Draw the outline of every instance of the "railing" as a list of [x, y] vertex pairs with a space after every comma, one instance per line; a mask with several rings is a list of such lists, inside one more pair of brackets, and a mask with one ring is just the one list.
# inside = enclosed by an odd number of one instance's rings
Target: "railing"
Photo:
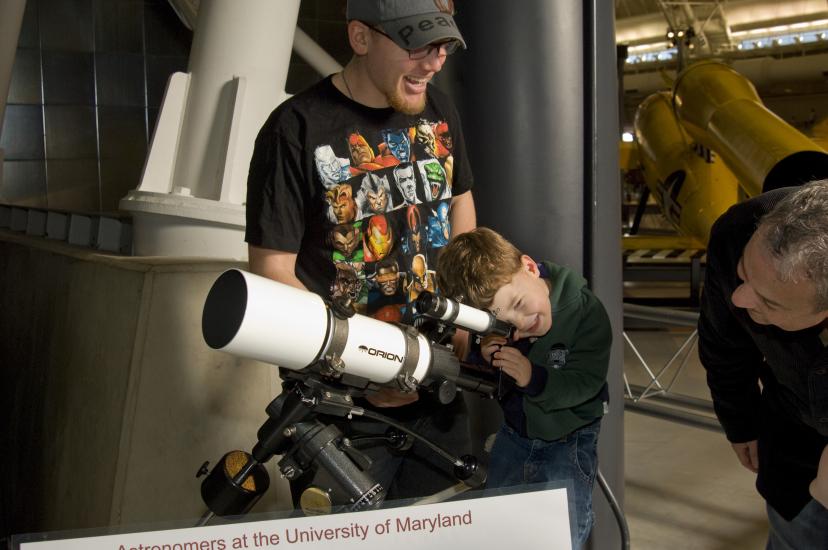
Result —
[[[648, 376], [649, 382], [644, 386], [630, 384], [626, 371], [623, 376], [625, 387], [625, 410], [704, 429], [721, 432], [721, 427], [715, 417], [711, 401], [675, 393], [672, 390], [685, 368], [698, 340], [697, 326], [699, 313], [694, 312], [644, 306], [633, 304], [624, 304], [624, 318], [629, 319], [651, 321], [667, 325], [693, 327], [693, 331], [685, 339], [668, 361], [658, 368], [652, 368], [625, 329], [622, 333], [625, 341], [635, 355]], [[674, 371], [668, 383], [664, 380], [672, 370]]]

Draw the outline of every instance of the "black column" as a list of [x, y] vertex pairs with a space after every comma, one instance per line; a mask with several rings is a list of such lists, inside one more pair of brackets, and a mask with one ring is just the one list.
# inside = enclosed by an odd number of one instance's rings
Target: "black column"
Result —
[[[548, 259], [582, 272], [607, 309], [613, 325], [615, 339], [610, 367], [611, 413], [603, 421], [600, 449], [601, 468], [616, 497], [623, 505], [623, 423], [621, 265], [621, 186], [618, 167], [619, 115], [613, 2], [598, 0], [522, 0], [516, 3], [499, 0], [457, 1], [457, 21], [470, 49], [455, 55], [445, 67], [439, 83], [454, 95], [460, 111], [476, 182], [474, 191], [479, 225], [493, 227], [536, 260]], [[592, 548], [611, 548], [620, 545], [619, 531], [604, 495], [596, 489], [594, 504], [597, 516]]]
[[516, 3], [497, 0], [476, 0], [459, 4], [458, 22], [470, 49], [451, 61], [460, 85], [457, 97], [476, 181], [475, 192], [479, 223], [496, 229], [531, 256], [540, 259], [549, 258], [580, 270], [583, 263], [583, 180], [585, 120], [584, 111], [583, 12], [581, 0], [522, 0]]

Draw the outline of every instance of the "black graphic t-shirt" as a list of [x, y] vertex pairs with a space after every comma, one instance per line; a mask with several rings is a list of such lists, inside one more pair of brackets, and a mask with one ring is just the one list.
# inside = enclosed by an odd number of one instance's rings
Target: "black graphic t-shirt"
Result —
[[430, 85], [426, 107], [420, 115], [405, 115], [388, 108], [369, 108], [353, 101], [337, 90], [329, 77], [281, 105], [270, 116], [257, 137], [248, 177], [246, 242], [257, 246], [297, 253], [297, 276], [308, 288], [326, 298], [351, 297], [358, 312], [388, 321], [410, 320], [410, 303], [424, 290], [437, 291], [435, 270], [438, 250], [447, 243], [450, 235], [449, 208], [452, 197], [471, 190], [472, 178], [458, 116], [449, 98]]

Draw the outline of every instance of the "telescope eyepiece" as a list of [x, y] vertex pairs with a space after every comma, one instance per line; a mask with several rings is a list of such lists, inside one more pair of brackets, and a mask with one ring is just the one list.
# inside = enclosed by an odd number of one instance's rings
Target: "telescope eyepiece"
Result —
[[419, 295], [415, 302], [416, 310], [419, 314], [428, 316], [434, 318], [442, 318], [448, 307], [448, 302], [444, 297], [438, 296], [428, 291], [422, 291]]

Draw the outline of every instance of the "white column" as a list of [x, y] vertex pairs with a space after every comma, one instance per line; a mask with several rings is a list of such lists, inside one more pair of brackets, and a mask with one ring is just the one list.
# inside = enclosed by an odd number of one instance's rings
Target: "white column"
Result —
[[[188, 99], [183, 121], [179, 151], [174, 174], [175, 185], [191, 189], [192, 196], [216, 200], [222, 198], [222, 184], [231, 186], [224, 194], [232, 204], [241, 204], [244, 199], [247, 171], [255, 137], [260, 127], [274, 107], [283, 100], [299, 6], [299, 0], [203, 0], [199, 8], [189, 64], [190, 81]], [[237, 143], [228, 143], [233, 112], [234, 95], [240, 107], [237, 117]], [[244, 83], [239, 89], [241, 96], [234, 94], [233, 78], [244, 78]]]
[[134, 251], [136, 255], [202, 256], [244, 259], [247, 248], [243, 241], [246, 180], [255, 137], [269, 114], [286, 97], [285, 88], [300, 0], [202, 0], [199, 7], [187, 75], [177, 74], [170, 80], [139, 188], [121, 201], [121, 208], [132, 212], [134, 223]]

